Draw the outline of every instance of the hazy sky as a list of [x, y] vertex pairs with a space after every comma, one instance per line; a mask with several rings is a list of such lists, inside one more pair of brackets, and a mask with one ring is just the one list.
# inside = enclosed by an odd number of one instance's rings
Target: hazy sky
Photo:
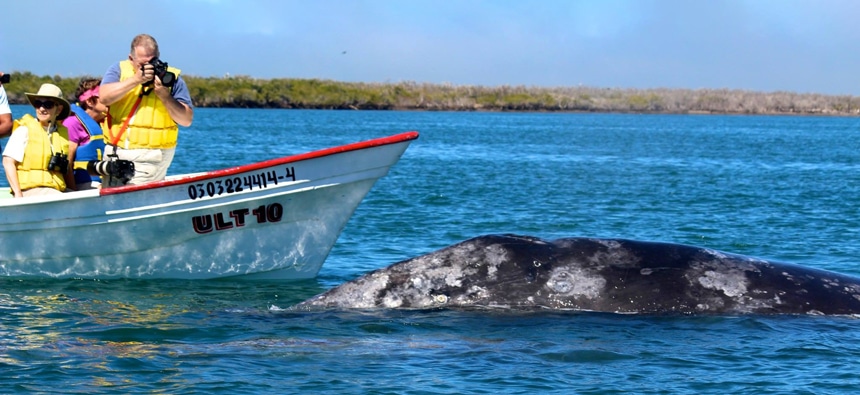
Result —
[[162, 59], [192, 76], [246, 75], [262, 78], [317, 78], [337, 81], [447, 83], [462, 85], [586, 86], [624, 88], [722, 88], [767, 91], [860, 95], [860, 0], [332, 0], [70, 0], [44, 0], [40, 2], [17, 0], [3, 2], [0, 30], [0, 70], [64, 76], [101, 75], [112, 62], [126, 58], [133, 35], [148, 32], [160, 42]]

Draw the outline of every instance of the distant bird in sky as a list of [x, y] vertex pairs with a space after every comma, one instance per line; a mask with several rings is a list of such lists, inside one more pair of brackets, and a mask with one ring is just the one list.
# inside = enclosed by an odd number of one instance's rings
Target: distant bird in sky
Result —
[[348, 51], [343, 51], [342, 54], [346, 54], [347, 52]]

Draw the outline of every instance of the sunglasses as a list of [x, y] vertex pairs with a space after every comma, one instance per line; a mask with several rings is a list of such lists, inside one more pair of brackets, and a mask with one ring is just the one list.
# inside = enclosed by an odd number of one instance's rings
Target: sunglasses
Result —
[[38, 108], [42, 107], [48, 110], [52, 109], [57, 103], [49, 100], [45, 101], [38, 100], [34, 100], [33, 103], [34, 108], [38, 109]]

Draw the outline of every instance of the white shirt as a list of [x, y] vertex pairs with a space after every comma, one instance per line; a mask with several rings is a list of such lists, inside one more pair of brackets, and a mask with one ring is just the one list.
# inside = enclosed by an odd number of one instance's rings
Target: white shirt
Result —
[[23, 161], [24, 153], [28, 140], [28, 127], [23, 125], [13, 130], [13, 131], [3, 151], [3, 156], [10, 157], [19, 163]]
[[11, 114], [11, 109], [8, 103], [8, 100], [6, 92], [4, 87], [0, 85], [0, 114]]

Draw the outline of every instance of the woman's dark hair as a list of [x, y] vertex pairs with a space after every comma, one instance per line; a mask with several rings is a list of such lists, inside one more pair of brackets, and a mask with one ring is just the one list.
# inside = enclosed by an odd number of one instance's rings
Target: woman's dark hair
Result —
[[[78, 98], [85, 92], [101, 84], [101, 78], [85, 77], [80, 80], [80, 81], [74, 95], [74, 102], [78, 102]], [[87, 103], [78, 103], [82, 108], [87, 109]]]

